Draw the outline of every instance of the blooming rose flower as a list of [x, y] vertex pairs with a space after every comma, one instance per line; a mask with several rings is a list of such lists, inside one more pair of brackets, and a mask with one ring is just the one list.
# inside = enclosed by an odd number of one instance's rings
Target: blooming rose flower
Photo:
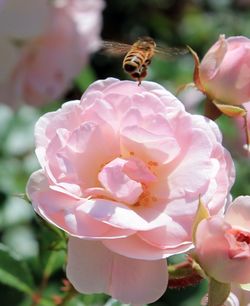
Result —
[[219, 102], [227, 104], [238, 105], [250, 101], [250, 39], [242, 36], [230, 37], [226, 39], [224, 35], [221, 35], [219, 39], [208, 51], [201, 62], [200, 67], [200, 74], [199, 74], [201, 83], [207, 94], [213, 99]]
[[234, 169], [231, 158], [221, 144], [221, 135], [216, 124], [203, 116], [191, 115], [185, 111], [183, 105], [171, 94], [156, 83], [144, 82], [139, 86], [134, 82], [110, 78], [103, 81], [98, 81], [91, 85], [80, 101], [71, 101], [64, 104], [58, 111], [46, 114], [37, 122], [35, 130], [36, 144], [36, 152], [42, 169], [32, 174], [27, 186], [27, 192], [37, 213], [48, 221], [64, 230], [70, 234], [67, 276], [78, 291], [87, 293], [105, 292], [126, 303], [149, 303], [158, 299], [167, 287], [167, 272], [165, 258], [174, 254], [184, 252], [192, 247], [191, 236], [193, 219], [196, 213], [199, 194], [204, 199], [211, 214], [216, 214], [222, 211], [230, 188], [234, 178]]
[[214, 216], [210, 218], [202, 220], [199, 224], [196, 233], [196, 252], [199, 262], [208, 275], [221, 282], [226, 283], [234, 282], [235, 283], [250, 283], [250, 224], [249, 220], [250, 216], [250, 196], [240, 196], [234, 200], [227, 210], [224, 218], [221, 216]]
[[73, 79], [80, 71], [87, 62], [89, 54], [98, 48], [100, 42], [99, 37], [101, 25], [101, 13], [103, 6], [103, 0], [58, 0], [50, 1], [39, 0], [35, 1], [31, 0], [7, 0], [0, 8], [0, 62], [1, 66], [0, 79], [0, 101], [7, 103], [16, 104], [21, 101], [37, 105], [48, 102], [61, 96], [65, 90], [69, 88]]

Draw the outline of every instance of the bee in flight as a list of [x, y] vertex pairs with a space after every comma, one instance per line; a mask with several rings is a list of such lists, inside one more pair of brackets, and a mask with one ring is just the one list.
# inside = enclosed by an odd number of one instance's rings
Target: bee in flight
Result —
[[142, 80], [146, 77], [147, 73], [147, 69], [151, 62], [154, 55], [157, 54], [161, 54], [167, 56], [172, 55], [183, 54], [188, 53], [186, 49], [171, 48], [165, 47], [161, 47], [157, 46], [154, 40], [150, 37], [143, 37], [138, 39], [136, 42], [131, 45], [127, 44], [109, 41], [103, 41], [103, 48], [105, 52], [114, 55], [122, 55], [126, 54], [123, 60], [123, 67], [124, 71], [128, 73], [131, 77], [139, 82], [138, 85], [140, 85]]

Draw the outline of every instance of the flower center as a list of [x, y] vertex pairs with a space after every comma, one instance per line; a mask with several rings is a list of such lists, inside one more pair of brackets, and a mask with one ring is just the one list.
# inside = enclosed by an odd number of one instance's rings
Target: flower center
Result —
[[147, 206], [157, 201], [157, 197], [151, 194], [150, 191], [149, 191], [147, 186], [144, 186], [143, 191], [143, 192], [139, 197], [137, 201], [134, 205], [137, 206]]
[[151, 164], [147, 166], [144, 162], [140, 160], [135, 158], [131, 158], [127, 160], [119, 157], [113, 160], [107, 164], [103, 166], [98, 175], [98, 179], [102, 187], [89, 188], [84, 192], [88, 196], [99, 198], [106, 198], [117, 201], [122, 202], [129, 205], [145, 205], [156, 199], [151, 196], [148, 187], [150, 183], [156, 181], [156, 175], [151, 171], [152, 165]]
[[245, 258], [250, 256], [250, 233], [237, 229], [231, 229], [226, 232], [226, 237], [228, 241], [230, 246], [230, 250], [229, 254], [230, 258]]
[[237, 242], [242, 243], [250, 244], [250, 233], [244, 232], [240, 230], [236, 229], [232, 229], [228, 231], [231, 235], [232, 234]]

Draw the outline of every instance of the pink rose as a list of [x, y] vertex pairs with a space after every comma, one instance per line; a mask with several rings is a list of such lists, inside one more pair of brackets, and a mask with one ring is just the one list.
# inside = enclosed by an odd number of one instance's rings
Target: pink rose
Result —
[[198, 226], [196, 234], [196, 252], [199, 262], [208, 275], [221, 282], [226, 283], [234, 282], [235, 283], [250, 283], [250, 208], [250, 196], [241, 196], [234, 200], [225, 213], [225, 217], [215, 216], [201, 221]]
[[144, 81], [140, 87], [133, 81], [121, 81], [110, 78], [103, 81], [98, 81], [91, 85], [80, 101], [71, 101], [64, 104], [58, 111], [46, 114], [37, 122], [35, 131], [36, 143], [36, 152], [42, 169], [32, 174], [27, 186], [27, 192], [37, 213], [48, 221], [64, 230], [70, 234], [67, 276], [78, 291], [87, 293], [96, 292], [105, 292], [126, 303], [149, 303], [158, 299], [166, 289], [167, 279], [166, 257], [186, 251], [192, 247], [191, 236], [193, 219], [196, 213], [199, 195], [206, 199], [207, 207], [212, 215], [222, 212], [230, 188], [234, 179], [234, 169], [231, 158], [221, 143], [221, 135], [215, 123], [202, 116], [190, 115], [176, 98], [158, 84]]
[[101, 12], [104, 6], [102, 0], [62, 0], [49, 1], [11, 0], [4, 5], [0, 11], [0, 51], [2, 62], [0, 62], [2, 69], [0, 76], [0, 100], [5, 103], [16, 104], [22, 101], [35, 105], [40, 105], [44, 103], [60, 97], [71, 85], [73, 78], [77, 76], [88, 60], [89, 54], [97, 49], [100, 42], [99, 36], [101, 25]]
[[200, 67], [200, 81], [207, 94], [213, 99], [221, 103], [227, 104], [238, 105], [250, 101], [250, 39], [242, 36], [230, 37], [226, 39], [224, 35], [221, 35], [219, 39], [208, 51], [201, 62]]

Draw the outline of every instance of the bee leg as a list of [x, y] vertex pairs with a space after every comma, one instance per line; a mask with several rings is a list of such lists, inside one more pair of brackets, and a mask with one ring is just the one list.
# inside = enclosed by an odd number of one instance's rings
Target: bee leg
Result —
[[138, 78], [139, 83], [138, 86], [140, 85], [142, 80], [146, 77], [147, 73], [147, 66], [143, 65], [140, 73], [140, 78]]
[[138, 86], [142, 85], [141, 84], [141, 78], [136, 79], [138, 80]]

